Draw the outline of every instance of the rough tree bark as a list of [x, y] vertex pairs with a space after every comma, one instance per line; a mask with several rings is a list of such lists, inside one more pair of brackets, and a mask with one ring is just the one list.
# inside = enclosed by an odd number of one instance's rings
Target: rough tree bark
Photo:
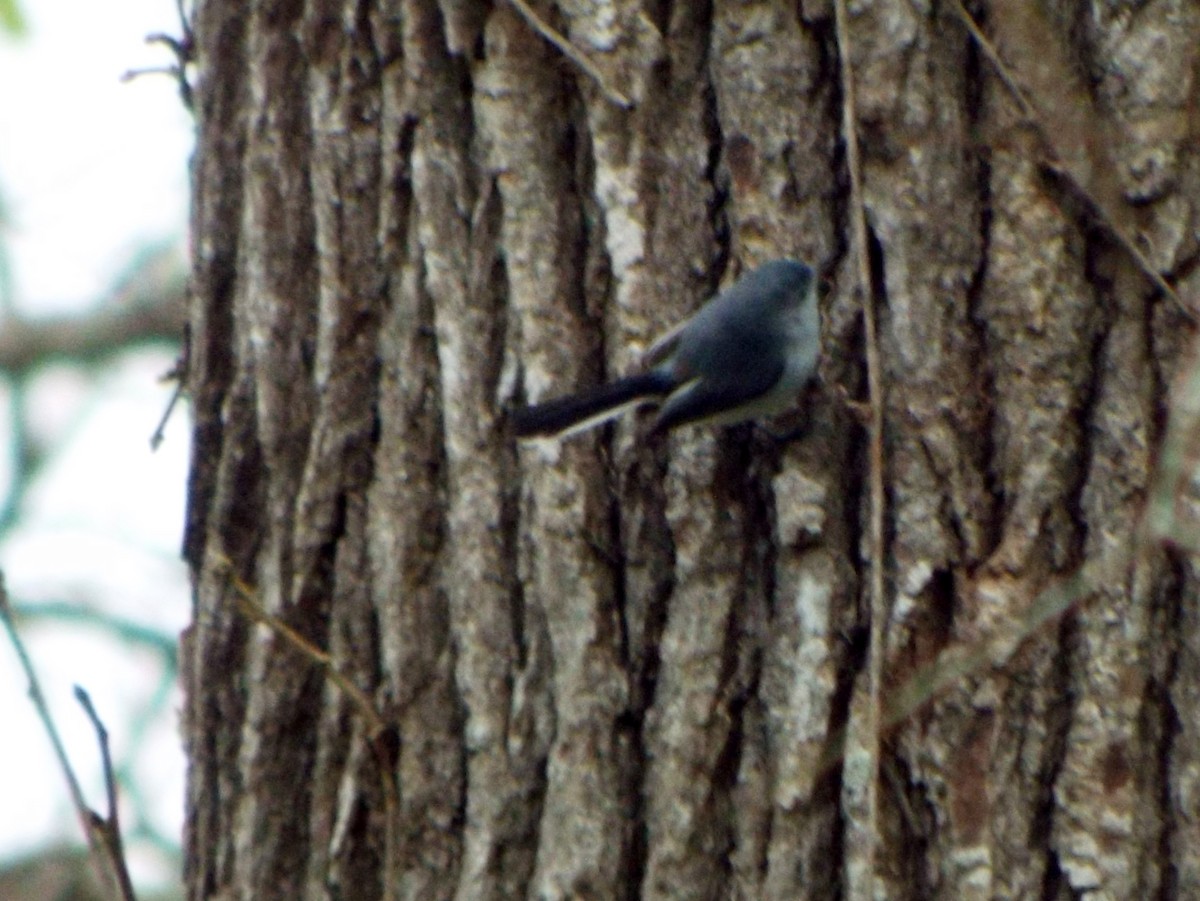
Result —
[[[195, 25], [198, 71], [190, 376], [195, 426], [186, 550], [195, 583], [195, 620], [185, 639], [188, 896], [195, 898], [868, 898], [872, 858], [880, 898], [1195, 898], [1200, 886], [1200, 684], [1197, 574], [1187, 555], [1151, 548], [1129, 562], [1188, 328], [1113, 235], [1130, 235], [1152, 267], [1197, 297], [1200, 7], [1192, 0], [1048, 5], [996, 0], [972, 8], [1042, 124], [1030, 124], [953, 3], [854, 2], [849, 22], [885, 386], [887, 650], [867, 647], [866, 432], [832, 386], [809, 404], [805, 436], [783, 446], [752, 428], [689, 429], [648, 444], [636, 420], [553, 447], [514, 445], [504, 408], [626, 369], [658, 331], [685, 315], [741, 267], [798, 254], [830, 273], [823, 380], [862, 398], [863, 344], [841, 126], [843, 59], [830, 3], [435, 0], [197, 2]], [[861, 822], [855, 798], [869, 776], [836, 752], [871, 655], [882, 653], [889, 692], [949, 648], [969, 647], [1024, 612], [1044, 590], [1091, 566], [1112, 576], [989, 665], [973, 668], [884, 735], [877, 823]], [[250, 624], [235, 600], [238, 581], [369, 694], [389, 729], [376, 738], [351, 699], [277, 631]]]

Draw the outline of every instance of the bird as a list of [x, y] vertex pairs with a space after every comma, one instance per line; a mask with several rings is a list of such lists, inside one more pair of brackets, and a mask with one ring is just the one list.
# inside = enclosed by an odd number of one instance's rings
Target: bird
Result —
[[600, 425], [640, 405], [653, 404], [658, 408], [649, 432], [656, 435], [686, 424], [726, 425], [773, 416], [790, 408], [816, 371], [821, 341], [816, 277], [812, 268], [801, 260], [784, 258], [762, 263], [712, 298], [700, 310], [655, 341], [646, 355], [650, 368], [592, 388], [513, 410], [512, 425], [517, 438], [567, 437]]

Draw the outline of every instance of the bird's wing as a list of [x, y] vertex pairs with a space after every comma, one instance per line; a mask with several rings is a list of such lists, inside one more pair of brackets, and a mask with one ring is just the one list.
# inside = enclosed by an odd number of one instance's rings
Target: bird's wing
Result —
[[690, 320], [685, 319], [659, 336], [641, 356], [641, 365], [648, 367], [658, 366], [675, 351], [678, 345], [681, 333], [687, 326]]
[[[783, 360], [764, 357], [752, 357], [738, 362], [734, 369], [720, 369], [718, 375], [702, 374], [688, 378], [687, 373], [676, 373], [681, 383], [665, 400], [655, 420], [654, 431], [663, 431], [685, 423], [707, 421], [733, 423], [755, 415], [754, 402], [768, 394], [781, 378], [784, 368]], [[745, 408], [745, 415], [738, 415], [741, 408]]]

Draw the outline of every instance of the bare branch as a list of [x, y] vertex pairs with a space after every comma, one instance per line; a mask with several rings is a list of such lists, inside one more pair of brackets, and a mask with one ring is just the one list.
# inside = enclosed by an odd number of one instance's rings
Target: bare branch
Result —
[[[115, 845], [110, 843], [104, 820], [89, 807], [83, 795], [78, 779], [68, 758], [60, 735], [51, 715], [30, 657], [17, 630], [2, 571], [0, 574], [0, 614], [29, 684], [29, 696], [50, 740], [61, 770], [68, 785], [69, 792], [94, 859], [107, 862], [105, 869], [116, 882], [125, 901], [133, 901], [132, 888], [126, 893], [125, 888], [128, 884], [128, 873], [122, 853], [119, 838]], [[111, 770], [107, 757], [107, 739], [102, 744], [106, 758], [106, 772]], [[114, 795], [109, 803], [115, 805]]]
[[180, 287], [163, 297], [122, 306], [102, 304], [89, 314], [29, 319], [10, 317], [0, 323], [0, 371], [18, 376], [51, 359], [92, 360], [104, 358], [135, 343], [152, 340], [179, 342], [185, 317], [185, 290]]
[[167, 65], [128, 70], [121, 77], [121, 82], [128, 82], [144, 75], [153, 74], [165, 74], [171, 76], [176, 82], [181, 100], [187, 110], [194, 111], [194, 89], [188, 77], [188, 69], [195, 61], [195, 38], [191, 23], [183, 5], [183, 0], [176, 0], [176, 6], [180, 24], [180, 38], [163, 33], [153, 33], [146, 36], [145, 40], [147, 44], [160, 44], [166, 47], [174, 58], [172, 63]]
[[535, 10], [524, 0], [510, 0], [512, 5], [533, 29], [556, 48], [597, 84], [604, 96], [621, 109], [629, 109], [634, 105], [629, 98], [617, 89], [609, 85], [596, 65], [564, 36], [539, 16]]
[[175, 386], [158, 424], [155, 429], [150, 439], [151, 450], [156, 452], [163, 440], [166, 427], [172, 413], [178, 401], [184, 395], [190, 358], [190, 328], [185, 324], [183, 331], [183, 346], [179, 356], [171, 370], [164, 374], [161, 381], [168, 382], [173, 381]]
[[338, 669], [330, 655], [310, 642], [281, 619], [268, 612], [259, 602], [252, 588], [236, 575], [231, 560], [221, 556], [216, 563], [224, 572], [232, 588], [240, 610], [247, 618], [266, 627], [322, 670], [328, 679], [349, 698], [368, 726], [368, 741], [379, 767], [380, 782], [384, 803], [386, 861], [391, 885], [399, 885], [399, 846], [395, 828], [399, 807], [399, 789], [391, 765], [387, 742], [391, 730], [368, 696], [353, 680]]
[[95, 728], [100, 749], [108, 803], [108, 815], [102, 818], [92, 811], [93, 827], [98, 830], [108, 852], [108, 856], [113, 866], [123, 901], [135, 901], [135, 895], [125, 858], [124, 848], [119, 823], [116, 781], [113, 769], [107, 730], [95, 710], [88, 693], [80, 686], [76, 685], [74, 690], [75, 696]]
[[882, 670], [886, 655], [884, 575], [884, 517], [883, 396], [879, 342], [869, 262], [865, 204], [857, 130], [857, 117], [848, 14], [845, 0], [835, 0], [835, 12], [843, 101], [843, 130], [851, 188], [851, 216], [865, 336], [870, 423], [869, 468], [870, 518], [868, 530], [870, 549], [870, 624], [868, 668], [868, 694], [864, 748], [871, 768], [865, 784], [865, 812], [870, 845], [865, 854], [869, 894], [876, 894], [876, 870], [875, 853], [880, 833], [878, 806], [882, 720]]
[[[991, 668], [1002, 668], [1029, 638], [1042, 634], [1048, 624], [1094, 594], [1099, 586], [1120, 578], [1133, 559], [1133, 552], [1115, 555], [1106, 565], [1089, 570], [1084, 566], [1041, 591], [1019, 615], [991, 633], [976, 640], [947, 646], [938, 655], [936, 659], [919, 669], [889, 693], [881, 709], [887, 712], [881, 722], [882, 735], [888, 734], [927, 704], [960, 686], [966, 678]], [[831, 735], [818, 764], [818, 772], [825, 773], [841, 765], [846, 752], [847, 728], [842, 728]]]
[[1145, 256], [1133, 240], [1121, 227], [1111, 213], [1075, 174], [1060, 162], [1058, 153], [1050, 133], [1044, 126], [1036, 105], [1022, 89], [1012, 71], [1004, 62], [996, 49], [984, 34], [973, 17], [962, 5], [961, 0], [950, 0], [950, 6], [993, 67], [1006, 88], [1013, 97], [1023, 117], [1036, 131], [1050, 158], [1044, 163], [1050, 171], [1065, 181], [1084, 198], [1095, 218], [1126, 252], [1149, 281], [1181, 311], [1191, 322], [1197, 322], [1200, 318], [1195, 310], [1181, 299], [1175, 290]]
[[244, 615], [252, 621], [265, 626], [325, 672], [326, 676], [351, 700], [369, 726], [370, 737], [373, 739], [387, 731], [387, 725], [363, 690], [336, 667], [330, 655], [310, 642], [280, 618], [268, 612], [258, 601], [252, 588], [239, 578], [233, 571], [230, 560], [221, 561], [240, 608]]

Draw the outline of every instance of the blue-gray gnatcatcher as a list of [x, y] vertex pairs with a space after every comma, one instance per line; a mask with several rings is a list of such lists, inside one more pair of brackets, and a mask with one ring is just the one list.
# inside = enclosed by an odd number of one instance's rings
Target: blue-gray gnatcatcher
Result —
[[791, 407], [815, 372], [820, 348], [820, 328], [815, 274], [807, 264], [785, 259], [764, 263], [713, 298], [693, 316], [656, 341], [646, 355], [653, 368], [579, 393], [514, 410], [513, 421], [517, 437], [567, 436], [607, 421], [636, 406], [652, 402], [660, 406], [650, 432], [661, 432], [686, 423], [730, 424], [777, 414]]

